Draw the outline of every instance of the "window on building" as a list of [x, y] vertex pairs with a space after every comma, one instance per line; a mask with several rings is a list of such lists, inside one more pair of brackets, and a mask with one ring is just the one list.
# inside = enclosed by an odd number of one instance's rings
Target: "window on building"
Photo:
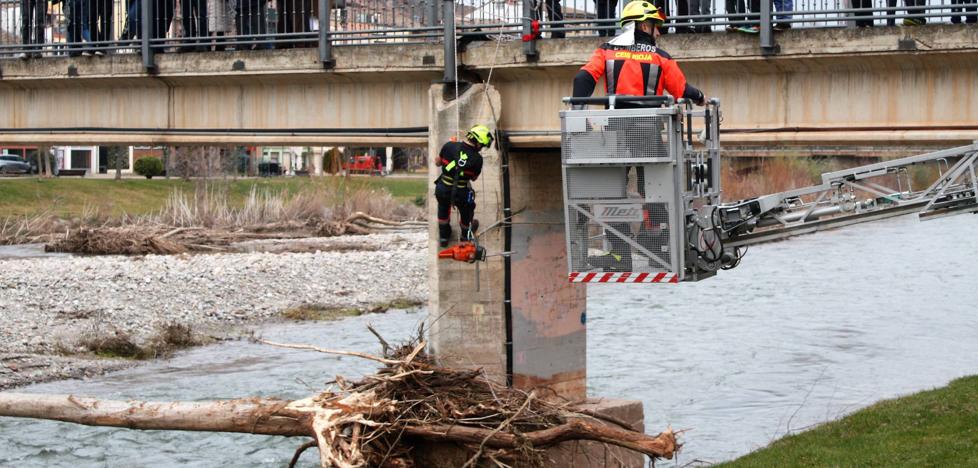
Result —
[[83, 149], [85, 150], [77, 149], [79, 150], [72, 149], [70, 157], [70, 169], [89, 169], [91, 160], [92, 152], [91, 150]]

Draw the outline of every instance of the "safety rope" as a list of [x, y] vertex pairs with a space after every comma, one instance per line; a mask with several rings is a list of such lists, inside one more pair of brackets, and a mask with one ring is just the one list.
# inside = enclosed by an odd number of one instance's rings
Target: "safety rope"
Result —
[[[489, 109], [494, 127], [498, 126], [498, 116], [488, 93], [497, 59], [499, 50], [502, 42], [518, 40], [518, 36], [505, 35], [500, 31], [498, 34], [488, 36], [496, 42], [487, 78], [484, 83], [483, 96]], [[461, 141], [464, 137], [461, 132], [461, 117], [459, 89], [459, 77], [456, 69], [454, 75], [455, 105], [456, 112], [455, 125], [455, 136]], [[458, 30], [457, 21], [453, 21], [452, 28], [452, 39], [457, 46]], [[480, 185], [480, 193], [486, 194], [486, 179], [482, 177]], [[453, 47], [454, 61], [457, 69], [459, 53], [457, 47]], [[469, 231], [469, 237], [478, 247], [478, 242], [475, 232]], [[476, 123], [481, 123], [485, 116], [481, 110]], [[461, 236], [461, 210], [453, 210], [458, 212], [457, 216], [459, 220], [460, 232]], [[492, 297], [491, 280], [487, 293], [490, 301]], [[450, 209], [454, 204], [454, 188], [450, 205]], [[477, 288], [481, 288], [481, 278], [477, 278]], [[496, 142], [497, 153], [500, 143]], [[469, 230], [473, 224], [470, 220]], [[477, 274], [479, 266], [476, 264]]]
[[455, 16], [455, 9], [456, 5], [453, 0], [452, 16], [453, 15], [452, 21], [453, 59], [453, 64], [456, 70], [453, 70], [454, 82], [454, 90], [456, 114], [455, 125], [456, 123], [455, 134], [455, 138], [461, 138], [460, 127], [460, 115], [459, 94], [458, 57], [459, 57], [457, 48], [458, 44], [457, 29], [457, 22]]

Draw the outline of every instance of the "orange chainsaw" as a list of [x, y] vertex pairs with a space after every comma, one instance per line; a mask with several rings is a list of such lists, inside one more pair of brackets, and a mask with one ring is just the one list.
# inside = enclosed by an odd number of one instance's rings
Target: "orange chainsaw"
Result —
[[471, 263], [478, 261], [486, 261], [486, 249], [471, 242], [462, 242], [449, 248], [443, 250], [438, 253], [438, 259], [449, 259]]

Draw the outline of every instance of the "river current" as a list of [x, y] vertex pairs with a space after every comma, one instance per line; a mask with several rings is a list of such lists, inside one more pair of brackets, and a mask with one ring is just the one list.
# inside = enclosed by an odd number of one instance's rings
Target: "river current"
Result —
[[[738, 457], [788, 433], [837, 418], [879, 400], [944, 385], [954, 378], [978, 372], [978, 217], [966, 215], [924, 222], [907, 217], [752, 247], [740, 267], [699, 283], [672, 285], [594, 285], [588, 291], [588, 394], [636, 399], [644, 402], [647, 431], [655, 433], [667, 426], [688, 430], [677, 466], [697, 460], [715, 462]], [[273, 348], [240, 341], [186, 351], [171, 359], [84, 381], [64, 381], [21, 388], [19, 392], [68, 393], [114, 399], [188, 400], [263, 395], [291, 398], [308, 396], [337, 374], [352, 378], [373, 370], [370, 361]], [[285, 466], [299, 441], [265, 436], [139, 431], [0, 418], [0, 466], [37, 467], [138, 467]], [[377, 342], [364, 326], [371, 322], [385, 337], [406, 337], [424, 317], [424, 310], [408, 310], [311, 325], [279, 325], [266, 327], [261, 334], [271, 340], [314, 344], [330, 348], [377, 352]], [[303, 455], [304, 467], [316, 464], [314, 450]]]

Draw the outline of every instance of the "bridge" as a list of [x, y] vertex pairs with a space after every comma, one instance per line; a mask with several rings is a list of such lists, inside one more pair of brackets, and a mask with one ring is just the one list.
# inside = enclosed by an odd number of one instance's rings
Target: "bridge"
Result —
[[[0, 140], [10, 144], [212, 143], [318, 145], [349, 144], [426, 145], [433, 114], [432, 90], [445, 75], [446, 48], [437, 43], [395, 44], [332, 48], [332, 68], [324, 68], [317, 48], [155, 55], [155, 68], [147, 71], [139, 54], [120, 54], [103, 57], [62, 57], [0, 62], [0, 101], [8, 111], [0, 115]], [[919, 28], [885, 27], [862, 29], [799, 29], [778, 33], [778, 53], [765, 52], [753, 36], [734, 34], [676, 34], [663, 36], [659, 45], [678, 58], [690, 82], [723, 101], [725, 145], [751, 155], [775, 152], [885, 154], [888, 150], [922, 146], [949, 146], [971, 142], [978, 127], [978, 28], [955, 25], [937, 25]], [[467, 82], [486, 82], [500, 94], [499, 124], [517, 147], [558, 147], [560, 98], [569, 94], [572, 76], [602, 39], [591, 36], [537, 41], [535, 58], [528, 59], [523, 41], [475, 41], [448, 59], [458, 61], [458, 77]]]

